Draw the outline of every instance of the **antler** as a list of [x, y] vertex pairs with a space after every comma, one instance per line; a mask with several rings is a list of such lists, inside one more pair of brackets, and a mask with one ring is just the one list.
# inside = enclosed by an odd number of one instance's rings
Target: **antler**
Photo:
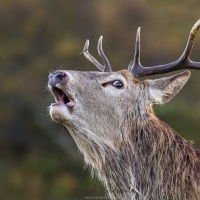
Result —
[[97, 47], [98, 53], [100, 57], [101, 57], [103, 61], [103, 65], [102, 65], [90, 54], [88, 50], [89, 48], [89, 40], [86, 40], [86, 42], [84, 46], [83, 53], [86, 58], [91, 62], [101, 71], [107, 72], [111, 72], [112, 70], [112, 69], [108, 60], [103, 51], [102, 45], [102, 41], [103, 37], [102, 35], [99, 39]]
[[135, 49], [134, 60], [131, 60], [130, 64], [129, 64], [128, 68], [134, 75], [135, 76], [139, 77], [166, 73], [186, 68], [195, 69], [200, 69], [200, 62], [195, 62], [190, 60], [189, 57], [191, 53], [193, 47], [196, 34], [200, 26], [200, 18], [194, 25], [190, 32], [188, 40], [184, 51], [178, 60], [174, 61], [174, 62], [162, 65], [153, 66], [147, 67], [142, 66], [140, 62], [140, 26], [137, 31], [136, 38]]

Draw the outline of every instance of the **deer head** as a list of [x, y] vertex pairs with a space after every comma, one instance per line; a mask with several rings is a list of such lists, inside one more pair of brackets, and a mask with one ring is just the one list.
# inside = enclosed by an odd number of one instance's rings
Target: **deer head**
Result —
[[130, 138], [145, 126], [149, 126], [148, 122], [153, 119], [157, 124], [157, 119], [153, 113], [152, 104], [163, 104], [171, 100], [181, 89], [190, 77], [190, 72], [186, 71], [173, 76], [152, 80], [139, 81], [139, 77], [165, 73], [186, 68], [200, 69], [200, 63], [192, 61], [189, 58], [194, 43], [195, 35], [200, 26], [200, 19], [194, 25], [190, 33], [186, 47], [179, 59], [171, 63], [163, 65], [147, 67], [143, 67], [140, 62], [140, 28], [138, 29], [136, 37], [135, 51], [134, 60], [131, 61], [127, 69], [115, 72], [113, 72], [109, 62], [104, 53], [102, 47], [102, 35], [99, 40], [97, 48], [99, 54], [103, 61], [103, 66], [88, 52], [89, 44], [89, 40], [86, 41], [83, 51], [84, 56], [98, 68], [101, 72], [86, 72], [59, 70], [50, 74], [48, 83], [49, 89], [55, 97], [56, 103], [51, 104], [50, 109], [50, 115], [54, 121], [62, 124], [67, 127], [78, 146], [84, 155], [85, 161], [99, 171], [103, 171], [102, 167], [105, 162], [106, 157], [109, 152], [120, 152], [122, 147], [132, 142]]
[[86, 127], [98, 137], [112, 141], [119, 140], [120, 134], [120, 130], [129, 115], [135, 116], [137, 118], [143, 120], [144, 116], [152, 113], [151, 105], [155, 103], [160, 104], [167, 102], [184, 86], [190, 75], [189, 71], [184, 72], [174, 76], [153, 80], [138, 81], [138, 77], [144, 76], [165, 73], [185, 68], [200, 69], [200, 63], [191, 61], [189, 58], [194, 43], [195, 35], [200, 25], [200, 20], [192, 27], [186, 47], [182, 55], [177, 61], [163, 65], [147, 67], [143, 67], [140, 63], [140, 28], [138, 28], [136, 40], [134, 60], [129, 63], [128, 70], [123, 70], [116, 72], [112, 72], [111, 66], [102, 49], [102, 36], [100, 37], [97, 48], [100, 55], [103, 61], [103, 66], [88, 52], [89, 44], [89, 40], [86, 41], [83, 51], [83, 53], [87, 59], [93, 63], [101, 72], [84, 72], [59, 70], [49, 75], [49, 88], [55, 97], [57, 103], [51, 105], [50, 113], [53, 120], [57, 122], [60, 122], [68, 127], [71, 126], [80, 125]]

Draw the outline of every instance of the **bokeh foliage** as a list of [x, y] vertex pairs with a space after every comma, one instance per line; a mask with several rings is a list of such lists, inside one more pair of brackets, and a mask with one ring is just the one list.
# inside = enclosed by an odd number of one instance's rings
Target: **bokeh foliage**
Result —
[[[142, 27], [141, 37], [142, 43], [142, 64], [147, 65], [167, 63], [177, 59], [183, 50], [190, 30], [194, 23], [200, 18], [199, 11], [200, 5], [198, 0], [171, 1], [143, 0], [84, 0], [8, 0], [0, 2], [0, 62], [1, 66], [0, 79], [0, 199], [4, 200], [43, 199], [53, 200], [64, 199], [85, 199], [86, 196], [95, 197], [104, 195], [104, 191], [97, 180], [92, 180], [88, 170], [83, 170], [83, 157], [78, 153], [77, 148], [66, 129], [62, 128], [51, 121], [47, 107], [54, 100], [46, 89], [48, 72], [58, 69], [97, 70], [84, 59], [83, 55], [79, 55], [87, 38], [91, 41], [90, 50], [97, 58], [96, 45], [100, 35], [104, 35], [104, 49], [114, 69], [119, 70], [127, 67], [133, 56], [135, 33], [138, 26]], [[196, 147], [200, 147], [200, 72], [193, 70], [191, 79], [180, 93], [168, 104], [155, 107], [156, 114], [162, 119], [168, 123], [188, 140], [193, 140]], [[198, 35], [192, 55], [192, 59], [200, 61], [200, 40]]]

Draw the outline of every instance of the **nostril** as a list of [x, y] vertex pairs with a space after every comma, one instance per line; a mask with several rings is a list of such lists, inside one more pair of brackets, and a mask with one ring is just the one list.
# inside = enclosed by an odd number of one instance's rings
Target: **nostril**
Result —
[[63, 72], [58, 71], [56, 72], [55, 72], [51, 74], [48, 76], [49, 80], [48, 84], [53, 87], [60, 83], [60, 84], [64, 82], [67, 78], [67, 74]]
[[63, 72], [58, 72], [56, 75], [56, 79], [60, 80], [61, 81], [65, 79], [67, 75]]

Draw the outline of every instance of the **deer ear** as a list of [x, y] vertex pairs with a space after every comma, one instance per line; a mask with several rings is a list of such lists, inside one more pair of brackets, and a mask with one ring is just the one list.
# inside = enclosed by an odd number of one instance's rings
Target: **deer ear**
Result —
[[182, 88], [188, 80], [190, 76], [191, 72], [190, 71], [186, 71], [182, 73], [180, 73], [178, 74], [170, 77], [162, 78], [154, 80], [146, 80], [148, 87], [149, 99], [150, 103], [158, 104], [162, 104], [167, 102], [171, 100]]

